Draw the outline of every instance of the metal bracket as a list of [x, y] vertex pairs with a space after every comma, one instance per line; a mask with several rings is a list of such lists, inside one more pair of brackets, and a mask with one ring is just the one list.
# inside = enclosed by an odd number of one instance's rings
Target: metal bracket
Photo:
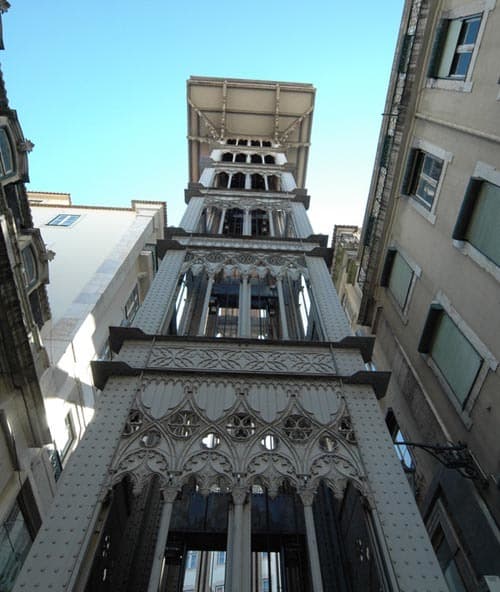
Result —
[[455, 444], [448, 444], [444, 445], [438, 444], [432, 445], [423, 443], [407, 442], [394, 442], [394, 446], [403, 446], [415, 448], [419, 448], [427, 452], [445, 467], [451, 469], [457, 470], [463, 477], [478, 481], [484, 486], [488, 486], [488, 481], [486, 477], [466, 444], [462, 442]]

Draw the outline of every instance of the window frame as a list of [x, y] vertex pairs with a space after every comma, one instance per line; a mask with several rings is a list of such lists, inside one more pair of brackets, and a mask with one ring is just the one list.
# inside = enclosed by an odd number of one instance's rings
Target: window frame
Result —
[[137, 282], [131, 291], [124, 304], [124, 321], [128, 326], [132, 323], [141, 305], [140, 300], [139, 286]]
[[[418, 347], [418, 352], [422, 354], [427, 364], [431, 368], [443, 390], [461, 418], [467, 429], [471, 429], [472, 423], [470, 415], [472, 410], [490, 370], [495, 373], [499, 362], [487, 347], [463, 319], [452, 305], [446, 295], [440, 291], [431, 305], [424, 326]], [[476, 351], [482, 359], [481, 365], [466, 397], [461, 404], [457, 394], [453, 391], [444, 374], [432, 357], [431, 350], [439, 320], [442, 314], [446, 314], [469, 343]]]
[[67, 458], [70, 451], [72, 450], [73, 446], [77, 439], [74, 421], [70, 410], [65, 416], [64, 421], [68, 437], [61, 451], [59, 452], [61, 460], [64, 463]]
[[[380, 285], [386, 288], [391, 300], [394, 304], [397, 311], [405, 324], [408, 322], [408, 313], [413, 293], [417, 280], [421, 277], [422, 271], [420, 267], [408, 254], [402, 247], [393, 241], [387, 252], [380, 281]], [[405, 301], [402, 306], [390, 288], [390, 282], [396, 256], [400, 257], [412, 271], [412, 275], [409, 283]]]
[[61, 227], [68, 228], [74, 226], [81, 217], [81, 214], [65, 214], [61, 213], [63, 214], [58, 214], [46, 223], [46, 226], [57, 227]]
[[[406, 160], [406, 164], [404, 176], [401, 189], [401, 194], [409, 198], [409, 204], [420, 214], [432, 224], [435, 224], [436, 218], [436, 211], [445, 175], [449, 164], [453, 159], [452, 153], [421, 138], [414, 138]], [[423, 173], [419, 173], [417, 178], [418, 162], [419, 158], [422, 154], [441, 161], [442, 164], [440, 176], [436, 183], [434, 196], [430, 209], [423, 204], [423, 200], [414, 192], [414, 188], [418, 185], [421, 175], [428, 176]]]
[[436, 555], [438, 550], [434, 547], [434, 539], [440, 529], [453, 557], [453, 559], [463, 583], [466, 589], [471, 589], [475, 587], [475, 583], [474, 571], [468, 561], [459, 537], [453, 525], [445, 506], [444, 499], [441, 492], [441, 496], [437, 497], [425, 522], [427, 531]]
[[[26, 289], [30, 290], [38, 284], [39, 280], [39, 276], [38, 261], [35, 252], [35, 250], [32, 244], [29, 244], [21, 250], [21, 254], [23, 265], [23, 271]], [[32, 273], [30, 274], [29, 272], [32, 266]]]
[[[440, 19], [434, 35], [435, 40], [429, 62], [426, 85], [427, 88], [432, 88], [462, 92], [471, 92], [473, 85], [472, 79], [478, 54], [489, 13], [494, 7], [497, 0], [476, 0], [465, 5], [442, 12]], [[465, 21], [478, 16], [482, 18], [471, 54], [471, 58], [464, 78], [451, 75], [444, 77], [438, 77], [436, 71], [442, 60], [444, 47], [449, 31], [449, 22]], [[458, 38], [453, 53], [453, 58], [457, 55], [459, 47]]]
[[[5, 139], [5, 145], [0, 141], [0, 179], [3, 180], [15, 175], [17, 169], [16, 162], [15, 150], [13, 150], [13, 144], [8, 128], [3, 124], [0, 128], [0, 135], [3, 135]], [[8, 156], [10, 160], [11, 167], [8, 169], [6, 166], [6, 160], [4, 151], [3, 146], [9, 151]]]
[[493, 260], [481, 251], [472, 243], [467, 238], [467, 233], [481, 187], [484, 182], [500, 187], [500, 172], [492, 166], [486, 163], [478, 162], [474, 170], [467, 187], [452, 235], [453, 242], [453, 246], [459, 250], [462, 254], [471, 258], [476, 264], [489, 273], [500, 283], [500, 266]]

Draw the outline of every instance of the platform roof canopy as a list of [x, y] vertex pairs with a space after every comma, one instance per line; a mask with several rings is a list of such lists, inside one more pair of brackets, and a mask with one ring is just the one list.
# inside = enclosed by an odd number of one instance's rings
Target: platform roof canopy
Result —
[[200, 179], [200, 160], [209, 156], [211, 150], [228, 138], [251, 138], [271, 141], [275, 145], [280, 145], [285, 151], [298, 187], [304, 187], [310, 141], [315, 93], [315, 88], [310, 84], [203, 77], [192, 76], [187, 83], [189, 160], [190, 182], [196, 182]]

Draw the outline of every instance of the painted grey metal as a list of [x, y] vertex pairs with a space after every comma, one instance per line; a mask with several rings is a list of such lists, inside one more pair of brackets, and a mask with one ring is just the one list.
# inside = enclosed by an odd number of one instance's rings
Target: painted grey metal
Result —
[[326, 340], [333, 341], [340, 341], [345, 337], [352, 334], [347, 318], [343, 310], [334, 286], [324, 260], [319, 257], [314, 257], [306, 256], [307, 266], [314, 299], [319, 313], [321, 326]]
[[150, 289], [133, 322], [132, 326], [136, 327], [148, 334], [154, 335], [161, 332], [167, 312], [174, 297], [186, 252], [182, 250], [176, 250], [174, 251], [168, 251], [162, 260], [155, 278]]
[[80, 444], [73, 454], [58, 483], [57, 495], [33, 545], [14, 589], [18, 592], [30, 590], [35, 591], [73, 591], [79, 570], [106, 492], [110, 467], [137, 388], [137, 378], [111, 378], [99, 399], [94, 420], [90, 423]]

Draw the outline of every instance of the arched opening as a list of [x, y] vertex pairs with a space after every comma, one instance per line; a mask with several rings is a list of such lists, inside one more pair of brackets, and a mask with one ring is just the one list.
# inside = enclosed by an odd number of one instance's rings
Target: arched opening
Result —
[[240, 138], [237, 143], [238, 146], [244, 146], [248, 145], [248, 141], [249, 140]]
[[281, 337], [279, 315], [279, 302], [276, 287], [272, 278], [260, 278], [256, 277], [250, 279], [251, 300], [250, 319], [251, 338], [262, 340], [278, 339]]
[[247, 160], [247, 155], [243, 153], [238, 153], [235, 158], [235, 162], [245, 163]]
[[261, 155], [257, 154], [252, 154], [251, 157], [251, 162], [256, 164], [260, 164], [263, 162], [262, 157]]
[[275, 157], [271, 155], [265, 155], [264, 160], [265, 163], [268, 164], [275, 164]]
[[262, 144], [263, 147], [271, 147], [272, 145], [271, 141], [263, 141]]
[[230, 188], [235, 189], [244, 189], [245, 187], [245, 175], [242, 173], [237, 173], [232, 175], [231, 181]]
[[181, 493], [174, 503], [164, 561], [164, 566], [159, 587], [162, 592], [172, 592], [192, 590], [208, 591], [223, 590], [225, 585], [227, 534], [228, 530], [228, 517], [230, 506], [230, 497], [224, 484], [220, 487], [215, 483], [208, 495], [202, 495], [194, 479], [189, 484], [184, 486]]
[[251, 175], [251, 188], [254, 190], [264, 190], [266, 189], [264, 176], [256, 173]]
[[229, 175], [225, 172], [221, 172], [215, 175], [214, 186], [217, 188], [226, 188], [228, 187], [229, 179]]
[[252, 226], [251, 229], [252, 236], [259, 237], [269, 236], [269, 216], [267, 211], [261, 209], [251, 211], [252, 218], [251, 221]]
[[104, 526], [101, 531], [99, 545], [94, 556], [93, 564], [85, 588], [86, 592], [111, 592], [115, 590], [142, 590], [147, 589], [155, 544], [155, 537], [137, 536], [137, 533], [153, 532], [158, 521], [161, 508], [161, 495], [158, 475], [152, 475], [138, 494], [134, 495], [129, 478], [125, 477], [121, 482], [114, 486], [110, 496], [110, 505]]
[[251, 140], [251, 146], [260, 147], [261, 145], [261, 141], [259, 140]]
[[226, 211], [226, 213], [223, 228], [223, 234], [228, 235], [234, 235], [241, 236], [243, 232], [244, 214], [243, 210], [237, 208], [233, 208]]
[[[313, 503], [313, 510], [318, 552], [324, 581], [332, 582], [332, 590], [344, 590], [349, 582], [349, 589], [368, 591], [381, 590], [381, 584], [379, 573], [380, 566], [377, 561], [376, 542], [371, 535], [374, 531], [366, 501], [356, 488], [349, 481], [341, 503], [326, 483], [322, 482], [319, 487]], [[331, 561], [332, 556], [337, 559]]]
[[230, 138], [226, 140], [226, 144], [229, 145], [236, 145], [237, 141], [237, 140], [233, 138]]
[[238, 337], [239, 300], [240, 282], [239, 277], [226, 277], [223, 272], [220, 272], [214, 282], [211, 292], [206, 327], [205, 335], [212, 337]]
[[269, 191], [278, 191], [280, 190], [280, 186], [279, 179], [276, 175], [271, 175], [267, 177]]
[[312, 588], [309, 567], [303, 506], [295, 488], [283, 481], [276, 495], [271, 495], [264, 483], [257, 483], [252, 486], [251, 497], [251, 539], [252, 561], [252, 580], [256, 583], [252, 591], [270, 590], [277, 591], [285, 590], [291, 592], [311, 592]]
[[222, 155], [222, 159], [220, 159], [224, 162], [233, 162], [233, 154], [229, 152], [227, 152]]

